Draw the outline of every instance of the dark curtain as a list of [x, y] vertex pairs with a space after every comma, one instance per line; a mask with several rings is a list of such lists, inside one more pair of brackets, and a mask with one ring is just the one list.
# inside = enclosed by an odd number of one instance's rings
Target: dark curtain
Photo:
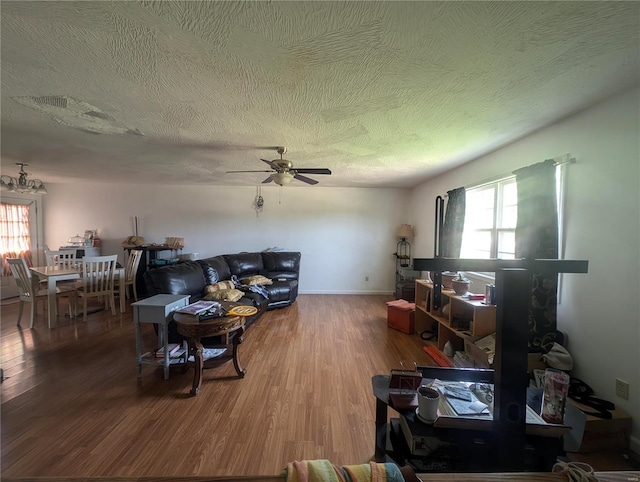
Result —
[[[542, 259], [558, 259], [558, 235], [555, 166], [553, 160], [547, 160], [515, 171], [518, 195], [518, 216], [515, 234], [515, 258]], [[532, 278], [532, 293], [529, 314], [529, 351], [537, 351], [556, 340], [557, 274], [541, 273], [533, 273]]]
[[442, 231], [442, 256], [450, 258], [459, 258], [461, 247], [465, 213], [465, 188], [461, 187], [447, 192], [448, 198], [444, 221]]

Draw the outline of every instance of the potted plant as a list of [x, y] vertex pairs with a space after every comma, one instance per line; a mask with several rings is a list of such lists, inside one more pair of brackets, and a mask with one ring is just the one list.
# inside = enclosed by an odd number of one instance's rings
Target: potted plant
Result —
[[441, 281], [443, 288], [448, 289], [452, 289], [452, 281], [457, 275], [457, 273], [453, 272], [446, 271], [441, 273]]
[[469, 290], [469, 286], [471, 281], [465, 277], [460, 273], [458, 273], [455, 278], [451, 281], [454, 292], [459, 295], [465, 295]]

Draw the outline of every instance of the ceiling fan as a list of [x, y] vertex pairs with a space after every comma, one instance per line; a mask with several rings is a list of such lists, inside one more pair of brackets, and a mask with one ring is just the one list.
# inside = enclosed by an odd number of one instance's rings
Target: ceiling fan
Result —
[[303, 174], [317, 174], [330, 175], [331, 171], [327, 168], [295, 168], [292, 162], [281, 157], [286, 151], [286, 147], [277, 147], [276, 150], [280, 155], [280, 159], [276, 159], [271, 161], [264, 159], [260, 159], [270, 166], [272, 171], [268, 170], [242, 171], [227, 171], [227, 173], [262, 172], [272, 173], [262, 183], [266, 184], [272, 181], [281, 186], [288, 184], [294, 179], [304, 182], [311, 185], [316, 185], [318, 181], [302, 175]]

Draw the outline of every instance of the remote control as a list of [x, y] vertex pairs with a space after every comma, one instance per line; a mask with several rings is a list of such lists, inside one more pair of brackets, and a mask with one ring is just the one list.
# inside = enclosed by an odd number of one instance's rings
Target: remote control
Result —
[[201, 313], [199, 316], [199, 320], [206, 320], [216, 318], [225, 317], [227, 314], [225, 310], [221, 308], [214, 308]]

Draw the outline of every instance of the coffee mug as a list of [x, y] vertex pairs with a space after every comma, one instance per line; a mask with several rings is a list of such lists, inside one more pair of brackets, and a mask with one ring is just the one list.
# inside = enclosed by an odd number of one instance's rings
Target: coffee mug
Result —
[[432, 422], [437, 418], [438, 414], [437, 412], [439, 403], [439, 393], [435, 390], [425, 386], [423, 386], [418, 389], [418, 415], [421, 420]]

